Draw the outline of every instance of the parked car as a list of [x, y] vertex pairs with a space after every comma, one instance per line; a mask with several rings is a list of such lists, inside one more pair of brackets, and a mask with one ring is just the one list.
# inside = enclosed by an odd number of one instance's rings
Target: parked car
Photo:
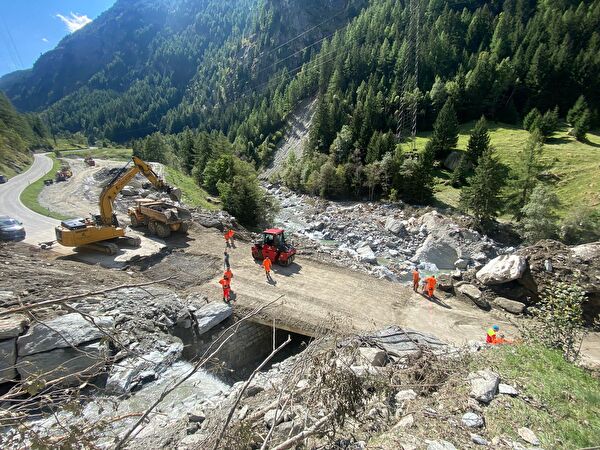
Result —
[[7, 179], [5, 175], [0, 175], [0, 184], [6, 183], [7, 181]]
[[0, 216], [0, 241], [20, 241], [25, 239], [26, 233], [23, 224], [18, 220], [8, 216]]

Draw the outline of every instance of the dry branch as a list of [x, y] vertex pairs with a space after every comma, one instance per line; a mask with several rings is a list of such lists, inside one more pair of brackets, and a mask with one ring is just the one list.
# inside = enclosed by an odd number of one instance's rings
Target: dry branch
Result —
[[168, 277], [163, 279], [137, 284], [125, 284], [98, 291], [90, 292], [91, 291], [73, 295], [26, 305], [21, 306], [3, 311], [0, 311], [0, 317], [8, 316], [12, 314], [19, 313], [30, 310], [55, 305], [74, 300], [84, 297], [98, 295], [121, 289], [130, 288], [137, 288], [160, 283], [162, 283], [174, 277]]
[[288, 334], [288, 339], [278, 347], [274, 349], [260, 365], [254, 370], [250, 376], [246, 381], [242, 387], [232, 407], [231, 407], [225, 422], [221, 429], [213, 446], [213, 450], [216, 450], [224, 435], [233, 416], [234, 412], [242, 398], [243, 394], [255, 376], [276, 354], [288, 344], [291, 342], [291, 338]]
[[314, 434], [319, 432], [320, 427], [330, 420], [333, 417], [333, 413], [329, 413], [318, 421], [311, 427], [301, 432], [280, 444], [273, 448], [272, 450], [285, 450], [290, 448], [297, 443]]
[[[139, 419], [125, 434], [115, 446], [116, 450], [122, 449], [129, 440], [132, 434], [161, 402], [173, 391], [198, 371], [204, 364], [215, 356], [220, 350], [235, 334], [240, 324], [259, 313], [284, 297], [284, 295], [280, 295], [279, 297], [255, 309], [246, 315], [237, 322], [222, 332], [218, 339], [213, 342], [194, 366], [191, 371], [170, 387], [166, 388], [158, 398], [142, 415]], [[212, 351], [214, 344], [231, 330], [233, 330], [219, 345], [216, 350]], [[208, 355], [206, 354], [213, 351]]]

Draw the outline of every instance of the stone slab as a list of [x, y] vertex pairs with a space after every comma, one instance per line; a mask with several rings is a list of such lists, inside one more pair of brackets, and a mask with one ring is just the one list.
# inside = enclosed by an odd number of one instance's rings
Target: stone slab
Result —
[[[18, 354], [20, 358], [38, 353], [48, 352], [60, 348], [70, 348], [105, 337], [105, 332], [110, 332], [114, 325], [114, 319], [110, 317], [95, 317], [94, 319], [96, 326], [89, 322], [81, 315], [76, 313], [72, 313], [39, 323], [34, 324], [25, 335], [18, 338]], [[102, 333], [101, 329], [106, 331]]]
[[203, 306], [193, 313], [197, 322], [199, 336], [202, 335], [231, 316], [233, 312], [233, 310], [231, 306], [224, 303], [216, 302], [212, 302]]

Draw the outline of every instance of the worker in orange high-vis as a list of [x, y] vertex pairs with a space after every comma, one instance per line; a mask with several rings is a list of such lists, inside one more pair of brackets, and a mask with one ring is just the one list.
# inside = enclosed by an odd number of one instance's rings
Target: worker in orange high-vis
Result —
[[233, 238], [235, 233], [232, 229], [228, 229], [225, 233], [224, 236], [226, 247], [234, 247], [234, 243]]
[[229, 267], [225, 270], [223, 278], [225, 278], [229, 280], [230, 282], [233, 277], [233, 275], [231, 270]]
[[486, 338], [486, 343], [493, 344], [495, 344], [498, 338], [497, 339], [497, 334], [496, 334], [499, 330], [500, 329], [498, 325], [494, 325], [487, 331]]
[[268, 256], [264, 258], [263, 265], [267, 279], [268, 280], [272, 280], [270, 272], [272, 265], [272, 263], [269, 257]]
[[415, 268], [412, 273], [413, 286], [413, 290], [414, 292], [418, 292], [418, 288], [420, 279], [420, 275], [417, 268]]
[[231, 302], [230, 301], [230, 294], [231, 290], [230, 285], [230, 280], [224, 277], [218, 282], [222, 285], [223, 291], [223, 301], [227, 303]]
[[437, 281], [434, 275], [431, 276], [426, 279], [427, 283], [427, 294], [429, 298], [433, 298], [434, 297], [435, 287], [437, 283]]

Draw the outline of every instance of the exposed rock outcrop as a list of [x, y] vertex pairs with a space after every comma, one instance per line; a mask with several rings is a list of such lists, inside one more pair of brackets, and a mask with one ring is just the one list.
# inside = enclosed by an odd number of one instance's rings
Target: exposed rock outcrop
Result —
[[34, 324], [25, 335], [18, 338], [18, 354], [20, 358], [38, 353], [51, 351], [56, 349], [77, 347], [81, 344], [96, 340], [105, 336], [111, 330], [114, 325], [114, 319], [108, 316], [102, 317], [96, 317], [94, 320], [95, 325], [86, 319], [82, 315], [75, 313], [64, 315], [39, 323]]

